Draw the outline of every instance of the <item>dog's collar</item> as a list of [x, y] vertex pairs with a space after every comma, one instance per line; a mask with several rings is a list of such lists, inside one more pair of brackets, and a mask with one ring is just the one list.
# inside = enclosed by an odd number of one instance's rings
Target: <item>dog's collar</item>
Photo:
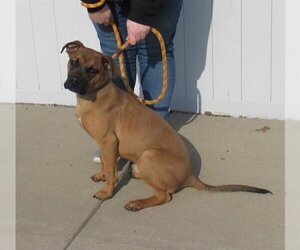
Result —
[[98, 87], [83, 95], [79, 94], [78, 94], [80, 98], [87, 100], [91, 100], [92, 102], [96, 100], [97, 95], [98, 91], [102, 90], [104, 88], [110, 83], [111, 79], [108, 75], [107, 77], [102, 84]]
[[91, 91], [90, 93], [96, 92], [96, 93], [100, 90], [107, 86], [110, 82], [111, 79], [110, 76], [107, 76], [103, 83], [97, 88], [96, 89]]

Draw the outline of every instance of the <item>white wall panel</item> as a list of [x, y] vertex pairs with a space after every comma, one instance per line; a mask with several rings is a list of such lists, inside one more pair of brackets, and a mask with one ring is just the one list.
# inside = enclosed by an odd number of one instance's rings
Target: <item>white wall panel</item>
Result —
[[34, 44], [36, 56], [36, 61], [38, 73], [39, 90], [44, 91], [54, 92], [62, 89], [61, 83], [60, 79], [61, 79], [60, 75], [58, 46], [56, 32], [56, 24], [54, 8], [54, 2], [51, 0], [31, 0], [31, 11], [33, 28]]
[[272, 59], [271, 84], [272, 82], [271, 89], [271, 102], [278, 104], [283, 104], [285, 99], [285, 83], [284, 85], [285, 77], [285, 35], [284, 37], [285, 31], [285, 0], [273, 0], [272, 3], [272, 46], [271, 50], [272, 54]]
[[17, 89], [28, 90], [39, 90], [38, 79], [37, 64], [34, 44], [33, 29], [31, 11], [31, 5], [29, 1], [18, 0], [16, 8], [16, 28], [18, 32], [16, 32], [16, 41], [17, 39], [16, 48], [17, 59], [16, 62], [16, 71]]
[[270, 93], [271, 87], [271, 4], [272, 0], [243, 0], [241, 5], [242, 9], [241, 21], [242, 23], [242, 80], [242, 100], [248, 102], [268, 103], [271, 99]]
[[211, 27], [212, 7], [212, 0], [188, 0], [190, 1], [185, 1], [183, 11], [184, 19], [185, 51], [186, 77], [187, 97], [194, 99], [198, 97], [196, 95], [198, 88], [201, 94], [201, 99], [213, 100], [212, 64], [212, 39], [210, 25]]
[[224, 1], [220, 0], [214, 2], [213, 13], [213, 59], [214, 63], [213, 68], [214, 90], [214, 100], [219, 101], [231, 102], [234, 101], [241, 101], [241, 1], [231, 0]]
[[[183, 9], [181, 15], [181, 19], [183, 23], [183, 32], [178, 32], [176, 40], [176, 49], [175, 49], [177, 61], [177, 79], [185, 79], [184, 83], [177, 81], [176, 85], [184, 84], [184, 88], [177, 85], [172, 104], [172, 109], [191, 112], [201, 112], [201, 108], [202, 100], [213, 100], [214, 93], [213, 82], [213, 77], [212, 36], [211, 31], [212, 9], [213, 5], [211, 0], [203, 0], [199, 1], [195, 0], [190, 0], [188, 1], [184, 1]], [[178, 77], [179, 72], [184, 75]], [[178, 62], [178, 58], [180, 58], [180, 62]]]
[[0, 13], [0, 29], [1, 33], [0, 46], [0, 53], [1, 57], [0, 62], [0, 101], [10, 103], [15, 102], [16, 97], [15, 96], [16, 83], [15, 79], [16, 75], [15, 69], [16, 61], [15, 54], [16, 40], [14, 28], [16, 25], [15, 1], [5, 1], [1, 2]]

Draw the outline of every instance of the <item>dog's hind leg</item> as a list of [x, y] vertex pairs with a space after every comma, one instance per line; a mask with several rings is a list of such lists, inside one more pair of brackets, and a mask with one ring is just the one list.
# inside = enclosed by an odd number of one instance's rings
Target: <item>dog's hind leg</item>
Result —
[[[137, 167], [133, 172], [136, 176], [140, 178], [147, 184], [154, 189], [154, 195], [148, 198], [131, 201], [125, 205], [125, 209], [132, 211], [137, 211], [141, 209], [154, 206], [163, 204], [169, 202], [171, 199], [171, 194], [175, 192], [180, 185], [181, 181], [179, 179], [172, 171], [176, 167], [173, 162], [172, 155], [165, 151], [153, 150], [145, 151], [142, 156], [137, 163]], [[172, 165], [172, 166], [166, 168], [166, 165], [170, 164], [170, 160]]]
[[159, 190], [154, 190], [154, 195], [148, 198], [131, 201], [130, 202], [126, 204], [124, 208], [129, 211], [136, 211], [140, 210], [144, 208], [150, 207], [163, 204], [169, 202], [172, 198], [170, 194], [168, 192]]
[[131, 166], [131, 171], [132, 169], [131, 173], [131, 177], [137, 179], [141, 179], [140, 175], [139, 174], [138, 166], [134, 163], [132, 163]]
[[181, 156], [177, 157], [172, 151], [164, 150], [160, 150], [152, 149], [144, 152], [140, 158], [137, 163], [137, 169], [134, 169], [135, 174], [140, 178], [147, 184], [154, 189], [154, 195], [148, 198], [131, 201], [127, 204], [125, 206], [126, 209], [132, 211], [137, 211], [141, 209], [154, 206], [163, 204], [168, 202], [172, 199], [171, 194], [175, 192], [181, 186], [185, 179], [188, 173], [188, 171], [184, 166], [186, 163]]

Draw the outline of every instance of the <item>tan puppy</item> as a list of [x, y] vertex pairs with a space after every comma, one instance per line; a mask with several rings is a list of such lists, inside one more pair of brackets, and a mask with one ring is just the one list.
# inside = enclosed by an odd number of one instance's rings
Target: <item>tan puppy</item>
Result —
[[117, 160], [119, 156], [134, 162], [137, 166], [133, 173], [135, 177], [140, 178], [154, 189], [154, 195], [148, 198], [132, 201], [125, 205], [126, 210], [136, 211], [145, 208], [165, 203], [171, 200], [171, 195], [177, 190], [184, 187], [193, 187], [200, 190], [223, 191], [243, 191], [261, 193], [272, 193], [265, 189], [242, 185], [231, 185], [213, 186], [205, 184], [196, 177], [192, 175], [190, 157], [186, 145], [179, 136], [168, 123], [152, 110], [141, 103], [132, 95], [116, 87], [112, 80], [116, 73], [115, 64], [111, 58], [91, 49], [87, 48], [78, 40], [65, 45], [62, 50], [66, 49], [69, 56], [68, 71], [68, 78], [64, 84], [65, 88], [77, 93], [77, 99], [76, 114], [83, 128], [92, 136], [99, 146], [101, 154], [102, 170], [91, 177], [95, 181], [106, 181], [106, 185], [93, 196], [102, 200], [112, 197], [116, 179], [116, 170]]

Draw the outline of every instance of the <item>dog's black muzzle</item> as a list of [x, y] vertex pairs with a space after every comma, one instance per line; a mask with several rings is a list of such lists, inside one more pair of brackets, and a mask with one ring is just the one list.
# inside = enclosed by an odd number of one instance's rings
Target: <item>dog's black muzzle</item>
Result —
[[79, 94], [82, 95], [86, 94], [86, 85], [84, 80], [77, 76], [69, 75], [65, 83], [64, 84], [65, 89], [69, 89], [71, 91]]

